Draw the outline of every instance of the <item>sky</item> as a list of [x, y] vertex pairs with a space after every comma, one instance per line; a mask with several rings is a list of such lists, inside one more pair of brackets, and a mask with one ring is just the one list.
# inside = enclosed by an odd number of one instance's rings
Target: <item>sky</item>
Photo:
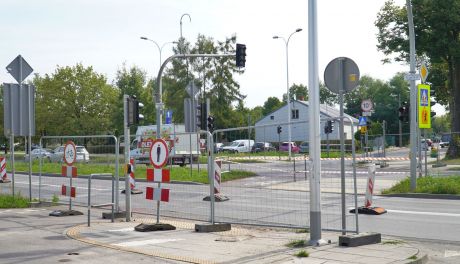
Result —
[[[219, 41], [233, 35], [237, 35], [237, 42], [245, 44], [247, 48], [245, 73], [235, 77], [240, 84], [240, 92], [246, 96], [245, 105], [251, 107], [263, 104], [268, 97], [273, 96], [280, 98], [287, 91], [286, 76], [286, 46], [282, 39], [273, 39], [274, 34], [286, 38], [298, 28], [304, 30], [293, 35], [289, 42], [289, 84], [308, 84], [308, 0], [266, 1], [228, 0], [76, 0], [71, 1], [57, 0], [0, 0], [0, 65], [6, 66], [20, 53], [39, 75], [52, 74], [58, 66], [73, 66], [78, 63], [93, 67], [97, 72], [105, 75], [112, 84], [118, 70], [124, 66], [137, 66], [144, 70], [149, 78], [157, 75], [160, 63], [160, 53], [154, 43], [139, 39], [144, 35], [160, 44], [179, 40], [181, 20], [183, 37], [194, 44], [199, 33]], [[410, 66], [398, 63], [382, 64], [383, 54], [377, 50], [376, 29], [374, 25], [377, 15], [386, 0], [318, 0], [318, 53], [320, 80], [328, 63], [336, 57], [349, 57], [357, 63], [361, 74], [386, 81], [399, 72], [407, 72]], [[172, 55], [172, 44], [165, 44], [161, 54], [163, 60]], [[5, 70], [0, 70], [0, 82], [16, 82]], [[396, 4], [405, 5], [405, 0], [396, 0]], [[435, 109], [440, 115], [444, 109]]]

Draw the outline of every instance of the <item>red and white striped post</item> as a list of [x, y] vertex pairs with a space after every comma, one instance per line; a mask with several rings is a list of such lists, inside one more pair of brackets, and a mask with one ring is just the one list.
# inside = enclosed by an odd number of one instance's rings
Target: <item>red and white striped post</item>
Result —
[[61, 195], [65, 196], [69, 196], [69, 210], [72, 210], [72, 197], [75, 198], [76, 196], [76, 188], [72, 186], [72, 178], [76, 178], [77, 176], [77, 168], [73, 166], [62, 166], [61, 169], [61, 175], [65, 177], [69, 178], [69, 186], [67, 186], [63, 184], [61, 187]]
[[8, 179], [7, 175], [6, 166], [6, 158], [2, 157], [0, 157], [0, 183], [5, 183], [12, 182]]
[[131, 158], [130, 161], [131, 171], [129, 175], [130, 178], [129, 179], [130, 187], [131, 191], [134, 190], [136, 184], [134, 171], [135, 169], [135, 165], [134, 167], [135, 163], [134, 158]]
[[215, 167], [214, 176], [214, 193], [215, 195], [219, 195], [220, 193], [221, 175], [221, 172], [222, 160], [215, 160], [215, 164], [214, 169]]
[[[147, 182], [165, 183], [170, 182], [170, 171], [166, 169], [148, 168], [147, 171]], [[169, 189], [161, 188], [146, 187], [146, 199], [151, 200], [166, 202], [169, 202]]]
[[375, 164], [373, 164], [368, 167], [368, 177], [364, 205], [365, 208], [371, 207], [372, 203], [372, 198], [374, 189], [375, 177], [376, 173], [376, 169]]

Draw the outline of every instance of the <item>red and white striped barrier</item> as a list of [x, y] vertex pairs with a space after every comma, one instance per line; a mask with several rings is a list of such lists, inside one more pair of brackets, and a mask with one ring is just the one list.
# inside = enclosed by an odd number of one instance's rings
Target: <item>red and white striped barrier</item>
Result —
[[[68, 178], [73, 178], [77, 177], [77, 168], [73, 166], [62, 166], [61, 169], [61, 175]], [[70, 186], [67, 186], [63, 184], [61, 187], [61, 195], [65, 196], [69, 196], [75, 198], [76, 196], [76, 188], [72, 186], [72, 182], [70, 179]]]
[[169, 202], [169, 189], [160, 188], [146, 187], [146, 199], [151, 200], [166, 202]]
[[132, 190], [134, 189], [136, 184], [134, 171], [135, 169], [135, 165], [134, 167], [135, 163], [134, 158], [131, 158], [130, 161], [131, 171], [129, 175], [129, 177], [130, 189]]
[[62, 185], [61, 188], [61, 195], [65, 196], [69, 196], [75, 198], [76, 196], [76, 189], [75, 187], [67, 188], [67, 186], [66, 185]]
[[[170, 171], [165, 169], [149, 168], [147, 170], [147, 181], [152, 182], [163, 183], [170, 182]], [[151, 200], [166, 202], [169, 202], [169, 189], [164, 188], [160, 188], [146, 187], [146, 199]]]
[[214, 194], [220, 194], [221, 175], [222, 160], [215, 160], [214, 173]]
[[7, 183], [11, 181], [7, 178], [6, 163], [6, 158], [2, 157], [0, 157], [0, 183]]
[[376, 169], [375, 165], [370, 165], [368, 168], [368, 176], [366, 192], [364, 204], [364, 207], [371, 207], [372, 203], [372, 199], [375, 181]]

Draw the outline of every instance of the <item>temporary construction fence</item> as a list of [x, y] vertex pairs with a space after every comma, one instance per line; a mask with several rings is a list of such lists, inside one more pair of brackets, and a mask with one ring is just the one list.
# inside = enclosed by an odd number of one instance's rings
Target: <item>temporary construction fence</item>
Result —
[[[124, 200], [116, 190], [120, 190], [119, 181], [119, 174], [120, 170], [119, 161], [119, 145], [116, 137], [109, 135], [94, 135], [90, 136], [45, 136], [40, 139], [40, 146], [53, 151], [43, 156], [39, 156], [34, 162], [34, 167], [38, 166], [38, 178], [36, 174], [33, 178], [32, 186], [38, 186], [38, 188], [33, 188], [32, 196], [42, 202], [48, 202], [78, 206], [87, 206], [89, 200], [95, 205], [114, 203], [116, 211], [123, 210], [124, 204]], [[64, 161], [64, 145], [71, 140], [76, 146], [76, 154], [75, 161], [72, 166], [68, 166]], [[92, 187], [91, 197], [87, 197], [90, 193], [88, 179], [93, 174], [97, 174], [93, 178], [91, 183]], [[113, 176], [98, 176], [98, 174], [106, 175], [108, 174]]]

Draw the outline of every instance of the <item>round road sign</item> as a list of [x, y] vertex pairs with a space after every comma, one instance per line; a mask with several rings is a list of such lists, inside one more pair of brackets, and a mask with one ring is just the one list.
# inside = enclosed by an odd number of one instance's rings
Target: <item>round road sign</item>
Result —
[[373, 104], [371, 100], [369, 99], [367, 99], [362, 101], [361, 106], [362, 111], [367, 112], [371, 111], [373, 108]]
[[359, 68], [356, 63], [352, 60], [346, 57], [338, 57], [331, 61], [327, 66], [324, 73], [324, 77], [325, 83], [328, 89], [334, 93], [339, 94], [340, 92], [345, 93], [352, 91], [358, 84], [360, 76]]
[[64, 161], [68, 166], [72, 166], [73, 164], [76, 160], [76, 147], [74, 143], [75, 142], [69, 141], [65, 144], [64, 149]]
[[150, 148], [150, 161], [153, 166], [158, 169], [163, 167], [167, 162], [168, 157], [169, 155], [169, 151], [168, 147], [166, 143], [163, 139], [156, 139], [153, 143]]

